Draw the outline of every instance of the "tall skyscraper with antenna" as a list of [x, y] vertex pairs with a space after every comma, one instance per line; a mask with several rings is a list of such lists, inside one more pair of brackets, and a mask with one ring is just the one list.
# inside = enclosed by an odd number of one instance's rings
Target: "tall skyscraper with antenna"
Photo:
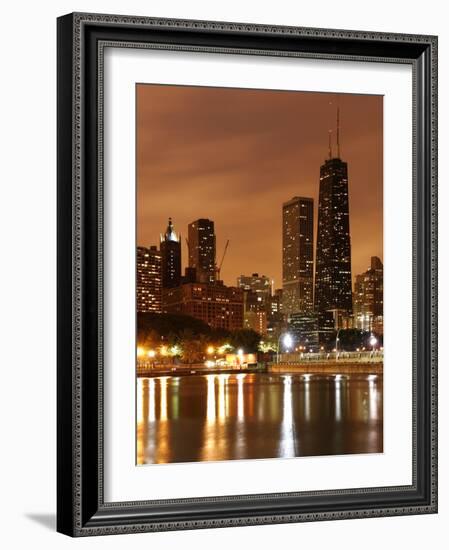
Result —
[[[321, 330], [325, 329], [338, 328], [338, 319], [343, 315], [352, 314], [351, 254], [348, 185], [348, 170], [347, 163], [340, 158], [340, 114], [337, 108], [337, 128], [336, 137], [337, 153], [334, 157], [332, 150], [332, 136], [329, 132], [329, 147], [328, 158], [320, 168], [320, 177], [315, 277], [314, 309], [318, 316]], [[329, 319], [332, 314], [335, 321], [333, 328], [329, 323]]]

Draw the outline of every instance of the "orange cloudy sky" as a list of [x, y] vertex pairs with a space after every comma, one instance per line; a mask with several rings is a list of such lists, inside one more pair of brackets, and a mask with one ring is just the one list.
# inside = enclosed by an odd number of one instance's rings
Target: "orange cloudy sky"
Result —
[[227, 238], [230, 242], [221, 275], [227, 285], [236, 284], [237, 275], [258, 272], [274, 279], [276, 287], [282, 287], [282, 203], [295, 196], [313, 197], [315, 201], [315, 227], [317, 215], [320, 166], [327, 156], [329, 128], [335, 130], [336, 106], [340, 106], [340, 132], [341, 156], [348, 164], [353, 277], [369, 266], [371, 256], [376, 255], [383, 259], [382, 197], [383, 177], [382, 159], [383, 99], [378, 96], [174, 86], [139, 84], [137, 91], [137, 244], [145, 246], [159, 244], [159, 234], [165, 230], [168, 217], [172, 217], [176, 231], [181, 232], [183, 243], [182, 254], [183, 270], [187, 260], [187, 225], [195, 219], [206, 218], [214, 220], [217, 240], [217, 256], [220, 260]]

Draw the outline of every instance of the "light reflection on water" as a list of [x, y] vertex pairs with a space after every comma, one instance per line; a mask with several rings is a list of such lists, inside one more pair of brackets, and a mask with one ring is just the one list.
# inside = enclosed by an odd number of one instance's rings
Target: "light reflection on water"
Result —
[[355, 375], [341, 376], [238, 373], [139, 378], [137, 382], [137, 464], [305, 456], [378, 452], [383, 450], [383, 410], [382, 377]]
[[240, 373], [235, 377], [237, 378], [238, 390], [237, 416], [240, 423], [244, 420], [244, 400], [243, 385], [246, 374], [242, 373]]
[[279, 456], [286, 457], [292, 457], [297, 456], [295, 450], [295, 422], [292, 407], [292, 399], [293, 395], [292, 388], [292, 378], [289, 374], [283, 377], [284, 384], [283, 399], [283, 409], [281, 431], [279, 443], [280, 443], [279, 450]]
[[215, 375], [207, 375], [207, 420], [209, 424], [215, 422], [216, 414], [215, 391]]

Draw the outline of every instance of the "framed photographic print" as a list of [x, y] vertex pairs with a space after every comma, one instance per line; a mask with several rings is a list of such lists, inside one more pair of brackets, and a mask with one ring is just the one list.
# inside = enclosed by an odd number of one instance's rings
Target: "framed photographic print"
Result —
[[78, 13], [58, 18], [58, 532], [79, 536], [437, 512], [437, 270], [436, 202], [437, 198], [437, 37]]

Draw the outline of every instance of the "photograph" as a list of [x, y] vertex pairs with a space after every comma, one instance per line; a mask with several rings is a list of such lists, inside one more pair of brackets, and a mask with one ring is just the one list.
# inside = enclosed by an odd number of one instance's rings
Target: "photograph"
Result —
[[136, 431], [136, 465], [193, 462], [306, 457], [383, 452], [383, 96], [379, 95], [136, 83], [136, 403]]
[[308, 522], [307, 530], [354, 519], [394, 521], [393, 516], [438, 515], [438, 283], [437, 270], [438, 36], [404, 21], [403, 15], [366, 26], [334, 6], [327, 21], [319, 8], [314, 26], [307, 26], [303, 5], [297, 17], [249, 22], [200, 18], [74, 12], [57, 17], [57, 532], [74, 537], [196, 530]]

